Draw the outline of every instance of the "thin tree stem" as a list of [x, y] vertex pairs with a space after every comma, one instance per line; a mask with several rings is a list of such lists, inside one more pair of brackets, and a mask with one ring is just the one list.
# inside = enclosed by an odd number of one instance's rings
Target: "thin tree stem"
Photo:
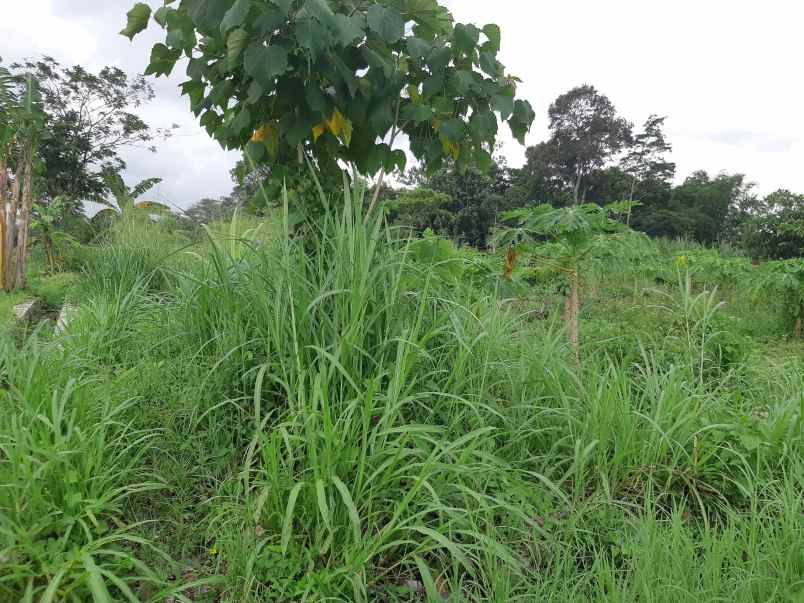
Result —
[[[385, 166], [383, 165], [377, 182], [374, 188], [371, 201], [364, 217], [364, 225], [367, 224], [378, 202], [385, 175]], [[393, 146], [396, 138], [399, 132], [398, 126], [399, 118], [399, 114], [401, 101], [398, 101], [396, 105], [395, 116], [389, 143], [389, 148], [393, 151]]]

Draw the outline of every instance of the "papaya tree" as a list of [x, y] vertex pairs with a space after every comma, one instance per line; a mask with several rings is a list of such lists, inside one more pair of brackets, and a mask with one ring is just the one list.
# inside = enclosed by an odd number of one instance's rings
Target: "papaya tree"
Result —
[[153, 46], [146, 75], [169, 75], [183, 56], [187, 58], [187, 80], [181, 87], [201, 125], [226, 149], [242, 149], [252, 163], [270, 165], [272, 178], [280, 181], [307, 156], [321, 173], [337, 172], [340, 165], [349, 164], [360, 176], [378, 178], [367, 214], [375, 207], [385, 173], [406, 166], [406, 152], [394, 145], [405, 137], [414, 156], [428, 167], [436, 168], [448, 157], [463, 169], [473, 165], [488, 169], [500, 125], [505, 121], [521, 144], [535, 116], [529, 102], [516, 98], [517, 78], [508, 74], [498, 58], [502, 39], [499, 27], [455, 23], [450, 12], [435, 0], [183, 0], [167, 3], [154, 12], [142, 2], [130, 10], [123, 34], [131, 39], [153, 20], [166, 31], [164, 41]]
[[500, 230], [496, 236], [497, 242], [509, 244], [509, 251], [505, 258], [504, 275], [509, 279], [520, 251], [516, 246], [525, 243], [541, 242], [547, 240], [557, 242], [562, 246], [562, 253], [558, 259], [539, 256], [537, 248], [531, 252], [536, 262], [545, 262], [566, 276], [568, 283], [568, 292], [565, 297], [564, 319], [567, 325], [570, 342], [576, 361], [580, 364], [580, 322], [582, 277], [581, 272], [582, 261], [592, 253], [598, 245], [612, 235], [628, 229], [624, 224], [612, 217], [627, 215], [634, 203], [625, 201], [602, 206], [590, 203], [556, 209], [546, 204], [506, 212], [502, 218], [513, 225]]

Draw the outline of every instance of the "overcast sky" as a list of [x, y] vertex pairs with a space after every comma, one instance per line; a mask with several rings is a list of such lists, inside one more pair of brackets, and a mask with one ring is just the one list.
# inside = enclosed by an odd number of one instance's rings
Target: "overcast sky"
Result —
[[[801, 25], [804, 20], [804, 2], [797, 0], [680, 0], [665, 3], [656, 0], [446, 0], [459, 22], [497, 23], [503, 28], [502, 60], [510, 71], [525, 80], [518, 93], [533, 104], [537, 117], [527, 142], [532, 145], [546, 138], [547, 107], [555, 97], [574, 86], [589, 82], [610, 97], [622, 115], [639, 125], [652, 113], [668, 115], [667, 129], [680, 179], [697, 169], [745, 173], [765, 193], [782, 187], [804, 193], [804, 88]], [[134, 0], [1, 0], [0, 55], [6, 61], [46, 53], [67, 64], [81, 64], [93, 69], [112, 64], [135, 74], [144, 70], [152, 43], [158, 39], [159, 30], [153, 25], [132, 44], [118, 33]], [[157, 176], [164, 179], [157, 192], [156, 199], [185, 207], [201, 198], [227, 194], [231, 189], [229, 173], [238, 155], [222, 151], [196, 123], [177, 87], [184, 77], [179, 68], [172, 78], [154, 80], [158, 98], [141, 113], [150, 126], [181, 125], [174, 138], [160, 145], [158, 154], [136, 151], [125, 153], [130, 180]], [[510, 166], [522, 164], [525, 150], [511, 140], [506, 127], [505, 150]], [[154, 8], [162, 0], [149, 0]]]

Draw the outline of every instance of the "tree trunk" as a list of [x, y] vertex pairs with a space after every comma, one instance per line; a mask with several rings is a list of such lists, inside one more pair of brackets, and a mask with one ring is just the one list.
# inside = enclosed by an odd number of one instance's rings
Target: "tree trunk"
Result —
[[794, 329], [795, 336], [800, 339], [802, 335], [802, 319], [800, 316], [796, 321]]
[[16, 227], [17, 211], [20, 195], [21, 179], [23, 175], [23, 166], [24, 162], [20, 162], [17, 168], [17, 172], [12, 187], [11, 197], [6, 207], [6, 222], [5, 226], [6, 234], [4, 244], [5, 265], [4, 266], [4, 289], [8, 292], [12, 291], [15, 287], [15, 273], [13, 259], [13, 253], [16, 241]]
[[16, 256], [16, 276], [17, 286], [21, 288], [27, 287], [26, 265], [28, 245], [30, 215], [32, 207], [33, 197], [31, 188], [32, 176], [32, 167], [33, 157], [31, 147], [26, 147], [24, 154], [25, 172], [24, 172], [20, 223]]
[[[635, 194], [636, 179], [634, 178], [631, 183], [629, 198], [629, 203], [633, 203], [634, 194]], [[632, 207], [629, 206], [628, 211], [626, 225], [630, 227], [632, 212]]]
[[570, 343], [576, 364], [580, 367], [580, 337], [579, 333], [580, 301], [579, 280], [577, 271], [570, 273], [570, 291], [564, 300], [564, 310], [563, 317], [566, 322]]
[[582, 172], [579, 170], [577, 174], [576, 181], [574, 188], [573, 194], [574, 198], [574, 205], [576, 206], [579, 204], [580, 190], [582, 178]]
[[[367, 225], [378, 202], [381, 189], [385, 176], [385, 167], [383, 166], [373, 192], [370, 204], [365, 214], [363, 224]], [[399, 117], [401, 101], [398, 101], [396, 107], [394, 122], [391, 130], [391, 134], [389, 143], [389, 147], [393, 152], [393, 146], [396, 138], [399, 132]]]
[[580, 297], [578, 277], [577, 273], [574, 273], [572, 278], [571, 297], [570, 335], [570, 342], [575, 356], [576, 364], [580, 365], [580, 346], [579, 331], [580, 309]]
[[45, 255], [46, 265], [46, 269], [48, 273], [52, 274], [56, 272], [56, 261], [53, 243], [50, 232], [46, 230], [42, 234], [42, 243]]

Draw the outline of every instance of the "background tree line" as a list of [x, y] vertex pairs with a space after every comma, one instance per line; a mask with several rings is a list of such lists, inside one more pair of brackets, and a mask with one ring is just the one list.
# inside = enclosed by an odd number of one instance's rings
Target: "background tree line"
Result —
[[781, 190], [761, 198], [743, 174], [709, 174], [702, 170], [692, 173], [682, 183], [675, 185], [676, 166], [670, 159], [672, 148], [664, 133], [665, 117], [651, 115], [640, 129], [619, 115], [610, 100], [590, 85], [575, 88], [557, 98], [549, 110], [550, 138], [527, 149], [525, 166], [510, 169], [503, 158], [496, 154], [488, 173], [471, 168], [463, 172], [449, 162], [432, 174], [418, 168], [408, 170], [400, 179], [407, 187], [388, 191], [390, 214], [395, 221], [421, 231], [428, 228], [468, 245], [486, 248], [491, 233], [504, 211], [545, 202], [557, 208], [591, 202], [603, 205], [624, 199], [640, 203], [624, 219], [635, 229], [654, 237], [687, 238], [706, 244], [729, 243], [741, 247], [755, 257], [786, 258], [804, 255], [804, 196]]

